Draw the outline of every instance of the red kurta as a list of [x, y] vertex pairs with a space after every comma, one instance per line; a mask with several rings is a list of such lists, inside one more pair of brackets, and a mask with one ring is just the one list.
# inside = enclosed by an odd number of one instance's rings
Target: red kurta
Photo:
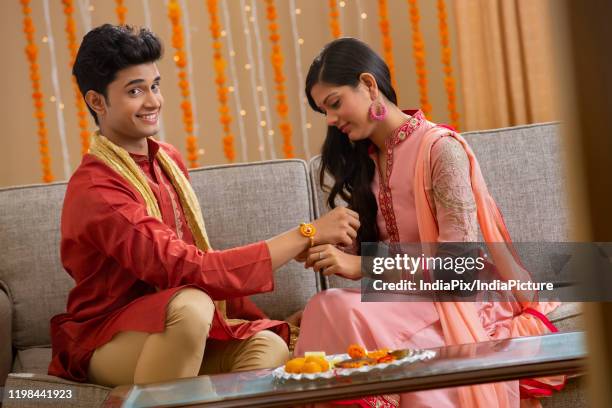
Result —
[[188, 285], [200, 288], [214, 300], [227, 300], [227, 310], [230, 318], [260, 319], [251, 322], [228, 325], [217, 310], [209, 337], [216, 339], [243, 339], [269, 328], [288, 340], [287, 323], [268, 320], [245, 296], [273, 290], [274, 285], [269, 250], [264, 241], [233, 249], [204, 253], [195, 246], [176, 191], [155, 158], [161, 146], [189, 177], [176, 149], [167, 144], [148, 139], [149, 156], [131, 155], [143, 170], [160, 208], [163, 222], [147, 214], [145, 202], [140, 193], [116, 172], [92, 155], [85, 155], [81, 164], [69, 181], [64, 201], [61, 224], [61, 258], [64, 267], [77, 284], [69, 293], [66, 313], [51, 318], [52, 359], [48, 373], [77, 381], [86, 381], [89, 362], [94, 350], [106, 343], [119, 331], [163, 332], [167, 303], [178, 290]]

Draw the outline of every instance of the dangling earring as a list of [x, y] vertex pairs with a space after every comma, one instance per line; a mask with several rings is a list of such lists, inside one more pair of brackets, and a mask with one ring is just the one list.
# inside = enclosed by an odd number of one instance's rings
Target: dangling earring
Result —
[[385, 117], [387, 113], [387, 109], [385, 105], [385, 104], [378, 100], [376, 100], [370, 105], [369, 110], [369, 115], [372, 120], [377, 121], [382, 121]]

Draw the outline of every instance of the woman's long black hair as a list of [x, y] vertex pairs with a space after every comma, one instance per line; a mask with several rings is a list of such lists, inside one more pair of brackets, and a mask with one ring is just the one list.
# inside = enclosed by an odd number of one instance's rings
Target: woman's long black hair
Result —
[[[334, 183], [331, 187], [328, 202], [331, 209], [335, 207], [335, 199], [338, 195], [348, 203], [350, 208], [359, 213], [361, 226], [357, 234], [357, 248], [360, 253], [361, 242], [378, 242], [378, 230], [376, 221], [377, 205], [371, 186], [375, 170], [375, 166], [368, 152], [372, 142], [368, 139], [353, 142], [335, 126], [328, 126], [327, 135], [323, 145], [321, 155], [320, 182], [323, 187], [326, 172], [333, 177]], [[369, 73], [373, 75], [380, 91], [392, 104], [397, 104], [396, 94], [392, 86], [389, 69], [381, 57], [362, 41], [352, 38], [341, 38], [328, 43], [311, 64], [306, 80], [305, 92], [312, 110], [321, 112], [311, 95], [311, 91], [314, 85], [321, 82], [332, 85], [357, 87], [362, 73]]]

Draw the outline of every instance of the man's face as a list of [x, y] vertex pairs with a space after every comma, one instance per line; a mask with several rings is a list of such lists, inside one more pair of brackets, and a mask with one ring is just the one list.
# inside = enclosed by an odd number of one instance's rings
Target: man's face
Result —
[[116, 79], [107, 86], [107, 98], [105, 102], [105, 111], [99, 117], [101, 130], [105, 136], [126, 140], [142, 139], [157, 134], [159, 130], [159, 116], [163, 101], [160, 89], [160, 75], [155, 63], [148, 63], [128, 67], [117, 72]]

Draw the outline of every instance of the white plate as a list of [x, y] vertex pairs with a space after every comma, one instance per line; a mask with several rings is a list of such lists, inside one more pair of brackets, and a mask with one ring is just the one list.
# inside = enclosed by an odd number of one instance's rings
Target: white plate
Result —
[[[324, 379], [328, 379], [337, 376], [347, 376], [377, 370], [381, 370], [391, 366], [398, 366], [404, 364], [427, 360], [435, 357], [436, 353], [431, 350], [414, 350], [412, 355], [407, 356], [401, 359], [395, 360], [389, 363], [384, 363], [373, 365], [367, 365], [357, 368], [333, 368], [324, 372], [314, 373], [300, 373], [302, 374], [287, 373], [283, 366], [276, 368], [272, 373], [274, 378], [286, 380], [291, 379], [296, 380], [309, 379], [307, 380]], [[351, 358], [346, 354], [329, 355], [325, 358], [330, 362], [339, 362]]]

